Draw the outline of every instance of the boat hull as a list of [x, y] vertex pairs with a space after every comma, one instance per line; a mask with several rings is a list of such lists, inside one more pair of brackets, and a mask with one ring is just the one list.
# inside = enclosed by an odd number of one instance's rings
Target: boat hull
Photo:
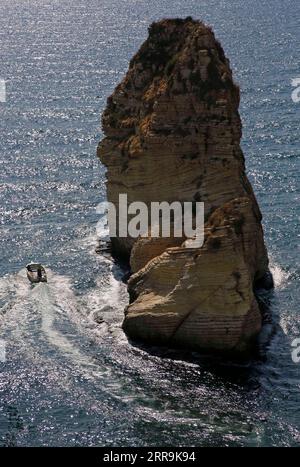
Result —
[[30, 282], [33, 283], [47, 282], [47, 278], [46, 273], [45, 271], [42, 271], [42, 274], [40, 278], [37, 273], [38, 272], [27, 271], [27, 277]]

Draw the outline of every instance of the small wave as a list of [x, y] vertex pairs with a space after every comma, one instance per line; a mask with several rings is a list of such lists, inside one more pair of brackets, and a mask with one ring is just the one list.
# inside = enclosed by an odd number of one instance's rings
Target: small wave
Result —
[[283, 288], [287, 283], [290, 277], [290, 273], [281, 268], [278, 264], [274, 263], [271, 258], [270, 266], [270, 270], [273, 276], [274, 284], [276, 288]]
[[95, 254], [95, 250], [97, 246], [97, 239], [95, 233], [95, 228], [93, 228], [86, 226], [82, 226], [76, 230], [76, 235], [77, 237], [76, 242], [79, 248], [86, 251], [88, 253], [93, 255]]
[[93, 323], [97, 323], [95, 330], [98, 337], [105, 337], [109, 334], [110, 336], [115, 335], [121, 340], [123, 333], [121, 329], [121, 323], [123, 319], [123, 312], [124, 308], [127, 303], [127, 299], [126, 286], [116, 276], [115, 267], [110, 260], [103, 258], [103, 266], [105, 266], [107, 270], [105, 274], [98, 277], [95, 288], [89, 293], [82, 298], [83, 306], [88, 312], [88, 317]]

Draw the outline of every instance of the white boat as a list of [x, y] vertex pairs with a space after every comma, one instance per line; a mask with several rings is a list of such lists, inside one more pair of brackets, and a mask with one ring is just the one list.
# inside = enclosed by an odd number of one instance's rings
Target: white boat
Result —
[[30, 263], [26, 266], [27, 272], [27, 276], [30, 282], [32, 283], [47, 282], [47, 277], [45, 269], [40, 263]]

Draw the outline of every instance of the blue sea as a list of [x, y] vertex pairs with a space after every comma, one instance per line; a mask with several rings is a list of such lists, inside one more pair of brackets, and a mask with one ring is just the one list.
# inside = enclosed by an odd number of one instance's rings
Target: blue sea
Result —
[[[0, 20], [0, 79], [6, 79], [7, 102], [0, 102], [0, 344], [3, 350], [0, 365], [0, 446], [294, 446], [300, 444], [300, 363], [293, 362], [291, 342], [300, 335], [299, 254], [299, 104], [292, 101], [292, 80], [300, 76], [299, 0], [293, 0], [208, 0], [16, 0], [2, 0]], [[165, 17], [185, 17], [190, 15], [212, 26], [230, 60], [235, 79], [241, 87], [242, 146], [245, 154], [248, 174], [262, 210], [265, 236], [276, 286], [271, 299], [273, 331], [263, 356], [245, 363], [215, 362], [175, 351], [133, 347], [128, 342], [121, 329], [124, 308], [128, 300], [121, 268], [108, 258], [95, 254], [97, 213], [96, 206], [105, 196], [105, 170], [96, 157], [96, 145], [102, 137], [100, 119], [107, 98], [124, 75], [130, 59], [147, 36], [147, 29], [151, 21]], [[46, 265], [50, 282], [32, 288], [27, 281], [24, 266], [33, 259]]]

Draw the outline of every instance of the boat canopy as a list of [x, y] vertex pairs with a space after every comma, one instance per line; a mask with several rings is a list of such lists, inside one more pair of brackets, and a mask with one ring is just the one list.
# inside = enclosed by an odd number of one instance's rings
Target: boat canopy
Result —
[[39, 263], [29, 263], [28, 265], [27, 263], [26, 269], [29, 271], [37, 271], [39, 269], [44, 269], [42, 265]]

